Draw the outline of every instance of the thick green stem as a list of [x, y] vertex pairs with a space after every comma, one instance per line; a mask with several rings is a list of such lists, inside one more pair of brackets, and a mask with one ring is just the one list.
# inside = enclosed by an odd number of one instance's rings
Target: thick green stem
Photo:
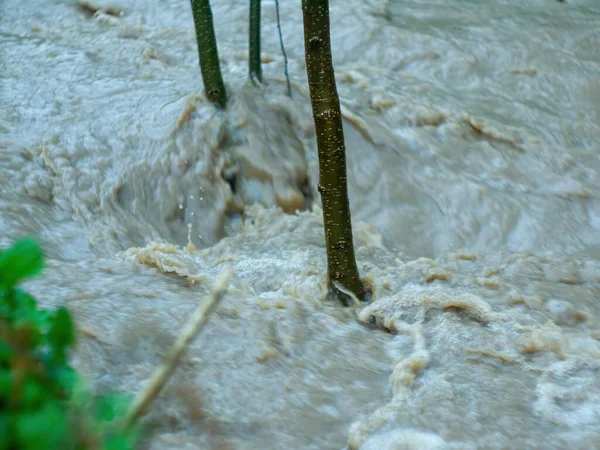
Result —
[[219, 107], [225, 109], [227, 101], [227, 95], [223, 81], [220, 68], [219, 59], [211, 9], [209, 0], [191, 0], [192, 9], [195, 26], [201, 71], [206, 95], [208, 99]]
[[262, 73], [260, 52], [261, 44], [260, 26], [261, 16], [261, 0], [250, 0], [249, 27], [249, 71], [250, 77], [262, 83]]
[[343, 293], [335, 287], [338, 283], [362, 300], [365, 295], [365, 290], [359, 276], [354, 253], [351, 218], [348, 198], [346, 174], [346, 159], [342, 119], [332, 60], [330, 36], [329, 5], [328, 0], [302, 0], [306, 62], [310, 96], [317, 137], [319, 164], [319, 191], [322, 198], [327, 251], [329, 279], [334, 292], [344, 300]]

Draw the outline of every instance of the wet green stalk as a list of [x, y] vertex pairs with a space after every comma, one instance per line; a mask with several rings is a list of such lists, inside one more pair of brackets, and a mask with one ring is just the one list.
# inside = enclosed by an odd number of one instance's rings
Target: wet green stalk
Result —
[[354, 253], [351, 218], [348, 198], [346, 174], [346, 159], [342, 119], [332, 60], [330, 36], [329, 5], [328, 0], [302, 0], [304, 27], [305, 51], [309, 88], [317, 139], [319, 163], [319, 191], [322, 198], [327, 252], [329, 280], [333, 291], [345, 302], [349, 299], [335, 286], [339, 284], [362, 300], [366, 294], [359, 276]]
[[256, 80], [262, 84], [262, 73], [260, 52], [261, 44], [260, 26], [261, 12], [261, 0], [250, 0], [249, 27], [249, 72], [251, 79]]
[[214, 29], [211, 9], [209, 0], [191, 0], [192, 9], [195, 26], [201, 71], [206, 95], [209, 100], [222, 109], [226, 108], [227, 100], [227, 95], [223, 81], [220, 68], [216, 39]]
[[277, 26], [278, 30], [280, 45], [284, 61], [284, 72], [286, 80], [287, 89], [288, 95], [291, 99], [292, 93], [289, 75], [288, 70], [288, 61], [283, 40], [280, 20], [279, 1], [275, 0], [275, 5]]

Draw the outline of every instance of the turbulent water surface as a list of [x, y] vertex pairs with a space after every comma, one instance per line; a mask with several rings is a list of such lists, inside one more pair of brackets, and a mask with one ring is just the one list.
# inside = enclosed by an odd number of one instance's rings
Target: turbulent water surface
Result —
[[316, 144], [306, 81], [300, 1], [279, 0], [293, 96], [287, 97], [273, 1], [262, 1], [264, 88], [247, 82], [247, 0], [212, 0], [222, 69], [231, 100], [227, 112], [217, 111], [204, 99], [190, 6], [187, 0], [4, 0], [0, 6], [0, 60], [2, 67], [0, 122], [0, 247], [26, 234], [39, 236], [49, 260], [44, 276], [26, 286], [47, 306], [65, 304], [75, 313], [81, 337], [73, 363], [93, 380], [98, 390], [139, 391], [219, 272], [231, 266], [234, 275], [227, 296], [145, 420], [152, 428], [151, 449], [415, 449], [600, 448], [600, 31], [600, 6], [596, 0], [389, 0], [331, 0], [332, 44], [345, 127], [349, 185], [359, 269], [374, 286], [374, 302], [353, 310], [325, 301], [325, 249], [317, 182]]

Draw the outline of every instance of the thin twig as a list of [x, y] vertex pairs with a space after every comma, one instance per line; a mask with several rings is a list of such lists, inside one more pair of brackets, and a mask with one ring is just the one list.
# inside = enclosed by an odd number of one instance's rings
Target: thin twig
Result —
[[348, 298], [346, 299], [339, 299], [342, 300], [346, 303], [350, 303], [350, 300], [352, 303], [351, 307], [352, 306], [359, 307], [363, 305], [363, 303], [359, 301], [359, 300], [356, 295], [349, 290], [344, 287], [340, 282], [334, 281], [333, 284], [334, 288], [342, 294], [346, 296]]
[[149, 405], [159, 394], [164, 387], [177, 366], [179, 360], [206, 322], [209, 316], [223, 298], [227, 290], [227, 283], [231, 274], [231, 269], [225, 269], [218, 277], [209, 296], [196, 310], [175, 342], [167, 355], [163, 364], [156, 369], [150, 381], [145, 389], [139, 393], [121, 425], [123, 429], [130, 428], [136, 421], [146, 410]]
[[284, 59], [284, 71], [286, 79], [287, 85], [288, 95], [291, 99], [292, 93], [291, 87], [288, 70], [288, 61], [284, 46], [281, 28], [280, 21], [279, 5], [279, 1], [275, 0], [276, 12], [277, 24], [279, 36], [280, 44], [282, 52]]

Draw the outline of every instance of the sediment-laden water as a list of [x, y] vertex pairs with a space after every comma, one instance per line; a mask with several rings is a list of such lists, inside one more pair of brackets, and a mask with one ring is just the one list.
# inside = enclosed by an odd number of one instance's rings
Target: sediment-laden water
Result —
[[46, 307], [64, 303], [74, 312], [81, 333], [74, 364], [94, 381], [97, 389], [140, 390], [193, 310], [224, 266], [234, 269], [230, 291], [145, 421], [153, 427], [152, 449], [343, 449], [550, 449], [600, 447], [600, 106], [600, 8], [595, 0], [539, 0], [331, 1], [332, 45], [345, 126], [349, 183], [359, 270], [374, 286], [375, 301], [355, 310], [325, 301], [326, 261], [317, 180], [316, 142], [306, 82], [300, 1], [280, 1], [282, 26], [294, 96], [287, 97], [273, 1], [262, 1], [264, 88], [247, 82], [247, 0], [212, 0], [222, 70], [232, 102], [227, 112], [217, 112], [203, 96], [191, 10], [187, 0], [6, 1], [0, 5], [0, 247], [24, 235], [38, 235], [49, 259], [44, 276], [26, 285]]

